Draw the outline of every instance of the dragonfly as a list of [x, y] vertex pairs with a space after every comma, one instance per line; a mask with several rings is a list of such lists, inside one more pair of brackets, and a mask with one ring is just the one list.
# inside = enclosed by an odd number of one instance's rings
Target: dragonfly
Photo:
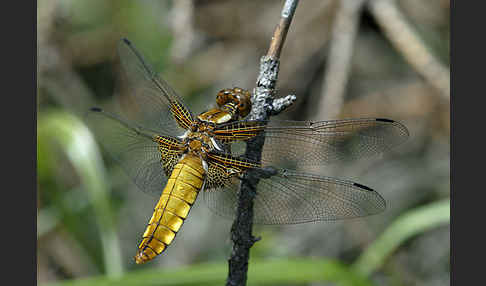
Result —
[[[117, 46], [127, 85], [130, 87], [129, 96], [134, 99], [132, 108], [138, 112], [122, 116], [97, 107], [92, 108], [88, 116], [89, 124], [103, 147], [122, 167], [138, 188], [145, 192], [157, 195], [159, 199], [143, 234], [134, 259], [137, 264], [142, 264], [153, 259], [165, 251], [175, 238], [200, 193], [209, 209], [219, 215], [231, 218], [235, 217], [240, 182], [247, 171], [254, 170], [264, 174], [257, 185], [254, 201], [254, 224], [293, 224], [317, 221], [327, 221], [367, 216], [382, 212], [386, 206], [384, 198], [373, 189], [356, 182], [300, 171], [306, 167], [349, 161], [382, 153], [404, 142], [409, 135], [407, 128], [402, 124], [393, 120], [380, 118], [366, 118], [323, 121], [245, 120], [251, 109], [251, 92], [240, 88], [224, 89], [217, 94], [216, 100], [217, 106], [195, 116], [180, 97], [163, 78], [158, 75], [129, 40], [123, 38]], [[253, 161], [238, 153], [233, 146], [259, 136], [263, 136], [264, 144], [260, 161]]]

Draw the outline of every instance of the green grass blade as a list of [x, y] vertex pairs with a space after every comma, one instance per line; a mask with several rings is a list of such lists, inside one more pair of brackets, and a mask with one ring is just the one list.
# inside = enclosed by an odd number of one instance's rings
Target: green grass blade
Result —
[[450, 198], [442, 201], [437, 202], [408, 211], [397, 218], [394, 223], [387, 228], [383, 234], [366, 249], [353, 265], [355, 270], [363, 275], [367, 276], [380, 267], [384, 262], [398, 246], [411, 237], [419, 234], [431, 229], [450, 222]]
[[[261, 260], [250, 261], [248, 277], [248, 285], [269, 285], [298, 284], [316, 282], [334, 282], [338, 285], [347, 286], [371, 286], [370, 282], [358, 275], [350, 271], [349, 267], [333, 260], [322, 259], [318, 260], [310, 259], [275, 259], [263, 261]], [[105, 276], [84, 279], [74, 280], [53, 284], [47, 284], [53, 286], [80, 286], [115, 285], [119, 286], [136, 285], [221, 285], [225, 284], [228, 268], [226, 263], [209, 263], [174, 269], [165, 269], [161, 270], [155, 269], [133, 271], [115, 279], [111, 279]]]
[[[57, 143], [61, 150], [65, 154], [79, 176], [84, 189], [87, 191], [96, 216], [98, 226], [100, 233], [103, 252], [103, 261], [107, 275], [112, 276], [116, 276], [121, 275], [122, 271], [121, 255], [119, 243], [113, 222], [113, 215], [110, 204], [109, 195], [109, 189], [106, 183], [106, 178], [105, 171], [100, 152], [90, 131], [81, 121], [74, 116], [67, 113], [55, 112], [50, 112], [43, 115], [38, 121], [38, 136], [47, 141]], [[39, 216], [40, 220], [39, 222], [44, 223], [49, 216], [42, 209]], [[42, 226], [40, 231], [46, 231], [51, 225]], [[51, 224], [56, 222], [51, 219]]]

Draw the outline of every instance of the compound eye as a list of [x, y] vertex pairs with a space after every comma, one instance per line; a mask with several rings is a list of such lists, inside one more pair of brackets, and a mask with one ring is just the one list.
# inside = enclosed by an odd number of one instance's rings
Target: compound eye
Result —
[[224, 105], [227, 101], [227, 92], [226, 90], [222, 90], [217, 94], [216, 101], [219, 106], [220, 106]]

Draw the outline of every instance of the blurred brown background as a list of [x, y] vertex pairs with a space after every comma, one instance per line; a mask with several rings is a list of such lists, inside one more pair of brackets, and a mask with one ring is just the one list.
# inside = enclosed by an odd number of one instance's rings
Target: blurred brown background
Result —
[[[81, 173], [71, 159], [76, 157], [46, 130], [63, 123], [81, 120], [88, 107], [110, 105], [115, 99], [119, 66], [116, 59], [116, 45], [121, 37], [127, 37], [186, 101], [195, 114], [211, 106], [219, 89], [236, 86], [252, 89], [256, 82], [260, 57], [266, 53], [273, 30], [278, 21], [283, 1], [272, 0], [262, 1], [184, 0], [179, 1], [47, 0], [38, 2], [37, 19], [38, 59], [38, 242], [37, 246], [38, 284], [113, 273], [129, 272], [136, 269], [177, 267], [205, 262], [226, 262], [231, 247], [229, 233], [232, 222], [215, 216], [198, 203], [171, 247], [153, 262], [141, 267], [133, 264], [132, 257], [156, 200], [138, 190], [111, 159], [104, 155], [100, 164], [106, 191], [100, 204], [92, 203], [98, 197], [89, 191]], [[332, 223], [316, 223], [288, 226], [255, 227], [254, 234], [264, 238], [252, 248], [251, 258], [298, 257], [328, 257], [350, 264], [390, 225], [402, 214], [416, 207], [450, 198], [450, 118], [449, 65], [450, 3], [444, 0], [363, 1], [359, 0], [302, 0], [299, 4], [282, 53], [277, 96], [295, 94], [298, 101], [279, 118], [323, 120], [356, 117], [384, 117], [402, 122], [410, 130], [410, 139], [392, 152], [371, 160], [363, 160], [351, 165], [331, 166], [319, 171], [328, 175], [352, 180], [375, 188], [387, 200], [387, 211], [377, 216]], [[450, 226], [443, 224], [410, 238], [398, 247], [370, 277], [373, 285], [449, 285]], [[110, 220], [99, 219], [106, 213]], [[109, 232], [102, 226], [110, 223]]]

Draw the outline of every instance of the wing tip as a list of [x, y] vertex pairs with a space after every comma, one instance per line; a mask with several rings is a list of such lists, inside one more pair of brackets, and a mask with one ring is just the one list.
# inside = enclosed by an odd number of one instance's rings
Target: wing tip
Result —
[[374, 204], [373, 209], [367, 214], [370, 215], [374, 215], [382, 212], [386, 210], [387, 206], [386, 200], [377, 192], [373, 189], [364, 185], [357, 183], [353, 183], [354, 186], [366, 191], [374, 193], [375, 194], [371, 194], [376, 198], [376, 203]]
[[363, 190], [374, 192], [374, 190], [364, 185], [357, 183], [353, 183], [353, 185], [361, 189], [365, 189]]
[[103, 112], [103, 109], [102, 109], [98, 107], [92, 107], [91, 106], [90, 111], [97, 112]]
[[395, 121], [390, 119], [384, 118], [377, 118], [374, 120], [379, 121], [393, 123], [397, 122]]
[[406, 127], [406, 126], [401, 123], [397, 121], [385, 118], [375, 118], [375, 121], [384, 122], [393, 124], [402, 130], [402, 134], [404, 138], [407, 138], [411, 135]]
[[128, 45], [131, 45], [131, 43], [127, 38], [123, 37], [122, 36], [121, 41]]

